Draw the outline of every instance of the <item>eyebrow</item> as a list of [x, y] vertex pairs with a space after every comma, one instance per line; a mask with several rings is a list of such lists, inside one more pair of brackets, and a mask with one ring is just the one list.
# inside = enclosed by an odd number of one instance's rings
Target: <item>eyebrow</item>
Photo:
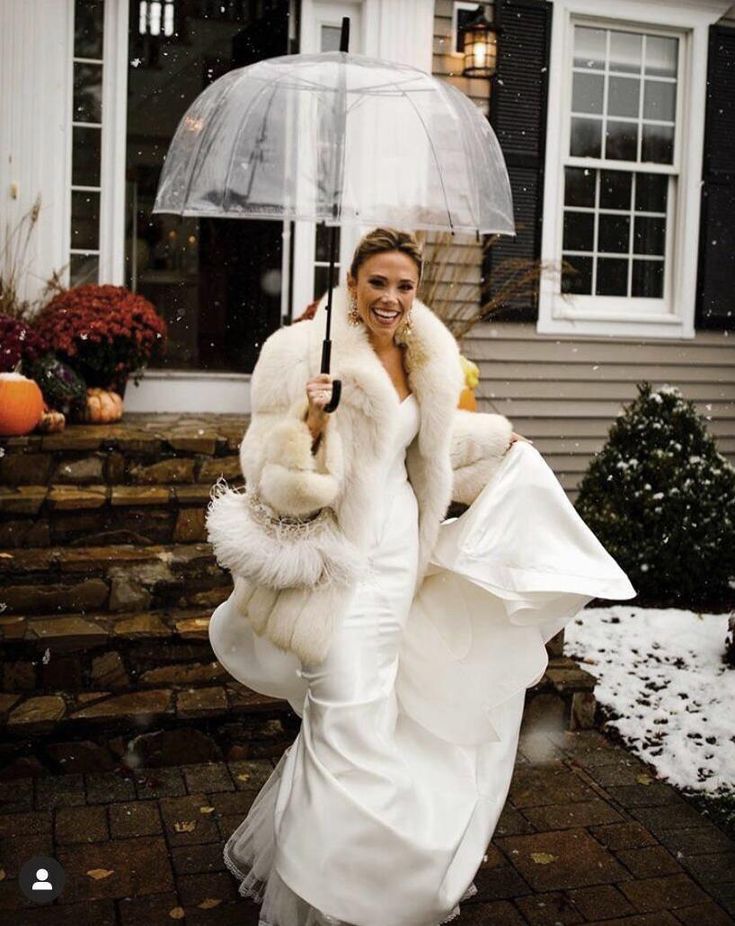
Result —
[[[368, 276], [385, 280], [388, 278], [383, 275], [375, 273], [372, 273]], [[409, 278], [403, 278], [398, 282], [407, 282], [414, 283], [416, 280]]]

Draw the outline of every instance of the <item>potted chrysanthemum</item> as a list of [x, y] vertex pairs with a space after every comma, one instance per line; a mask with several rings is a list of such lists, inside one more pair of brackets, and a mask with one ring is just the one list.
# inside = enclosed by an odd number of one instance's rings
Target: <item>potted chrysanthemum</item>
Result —
[[87, 284], [64, 291], [55, 296], [39, 315], [34, 325], [36, 332], [46, 339], [58, 357], [74, 369], [88, 385], [88, 404], [86, 418], [93, 421], [112, 421], [122, 415], [122, 400], [129, 375], [136, 382], [149, 362], [162, 356], [166, 340], [166, 323], [147, 299], [120, 286]]

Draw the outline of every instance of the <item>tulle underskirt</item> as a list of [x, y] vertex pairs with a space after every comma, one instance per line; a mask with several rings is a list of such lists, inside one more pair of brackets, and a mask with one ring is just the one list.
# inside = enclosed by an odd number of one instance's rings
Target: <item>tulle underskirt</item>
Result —
[[[238, 890], [240, 895], [261, 905], [258, 926], [280, 926], [284, 923], [297, 923], [301, 926], [354, 926], [312, 906], [289, 887], [275, 868], [276, 845], [275, 830], [275, 807], [284, 764], [291, 747], [289, 747], [278, 762], [274, 770], [257, 795], [246, 817], [229, 838], [224, 848], [223, 857], [228, 870], [240, 882]], [[458, 903], [449, 914], [438, 923], [426, 926], [441, 926], [454, 920], [460, 915], [460, 907]], [[474, 881], [459, 902], [466, 901], [478, 892]]]

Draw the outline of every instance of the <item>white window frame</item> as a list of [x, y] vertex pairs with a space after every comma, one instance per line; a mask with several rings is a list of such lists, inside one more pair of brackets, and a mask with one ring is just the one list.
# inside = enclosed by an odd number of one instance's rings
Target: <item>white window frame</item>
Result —
[[125, 178], [127, 143], [127, 104], [129, 3], [124, 0], [106, 0], [103, 39], [103, 111], [101, 153], [101, 198], [100, 202], [99, 271], [101, 282], [124, 286], [125, 280]]
[[[542, 261], [558, 267], [562, 251], [564, 168], [569, 141], [573, 39], [574, 25], [586, 25], [609, 29], [633, 29], [637, 31], [669, 35], [680, 39], [675, 146], [676, 194], [667, 227], [665, 297], [661, 300], [620, 297], [579, 297], [562, 293], [559, 273], [544, 274], [540, 287], [537, 333], [656, 338], [693, 338], [694, 328], [704, 124], [709, 26], [726, 12], [730, 4], [725, 0], [619, 0], [601, 15], [599, 0], [554, 0], [551, 45], [543, 213]], [[657, 164], [640, 165], [645, 172], [657, 172]], [[599, 167], [600, 161], [590, 159], [589, 167]], [[615, 161], [604, 166], [615, 170]]]
[[[73, 143], [72, 96], [74, 57], [74, 0], [69, 0], [67, 9], [70, 48], [67, 66], [67, 77], [69, 101], [69, 117], [66, 157], [66, 225], [64, 249], [66, 253], [64, 279], [68, 285], [70, 275], [69, 260], [76, 253], [96, 254], [98, 258], [98, 282], [123, 285], [125, 248], [124, 233], [125, 209], [126, 112], [127, 102], [128, 30], [128, 0], [105, 0], [103, 24], [102, 75], [102, 103], [100, 181], [99, 188], [72, 187], [72, 147]], [[99, 222], [97, 248], [75, 249], [70, 239], [71, 219], [71, 196], [73, 188], [99, 192]]]

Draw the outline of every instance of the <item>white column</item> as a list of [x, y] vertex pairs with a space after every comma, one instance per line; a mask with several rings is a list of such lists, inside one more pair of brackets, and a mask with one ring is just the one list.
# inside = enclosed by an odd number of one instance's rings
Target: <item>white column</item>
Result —
[[13, 230], [40, 196], [41, 208], [38, 221], [28, 243], [20, 271], [21, 294], [30, 299], [41, 291], [53, 272], [62, 270], [68, 259], [70, 198], [71, 140], [73, 17], [73, 0], [4, 0], [0, 6], [0, 193], [0, 248], [5, 244], [6, 229]]
[[106, 0], [103, 39], [103, 79], [100, 226], [100, 282], [121, 285], [125, 283], [125, 186], [128, 52], [128, 0]]
[[434, 0], [364, 0], [363, 28], [364, 32], [363, 54], [386, 59], [418, 68], [430, 74], [432, 69], [434, 9]]

